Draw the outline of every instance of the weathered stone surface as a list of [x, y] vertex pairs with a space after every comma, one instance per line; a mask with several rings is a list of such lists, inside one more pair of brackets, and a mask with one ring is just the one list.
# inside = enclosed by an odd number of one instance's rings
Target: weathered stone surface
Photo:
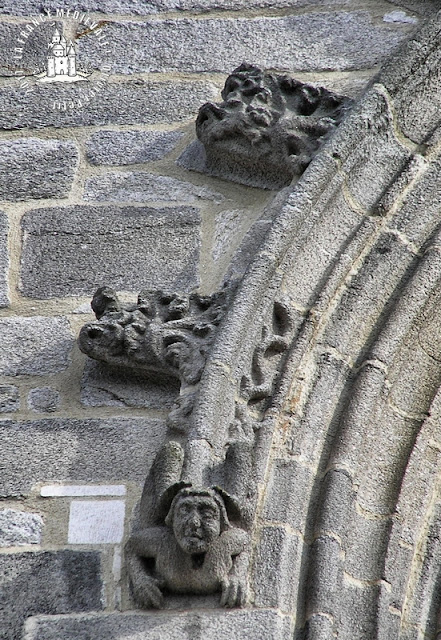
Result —
[[0, 174], [0, 199], [10, 201], [18, 201], [42, 198], [66, 197], [72, 184], [78, 158], [78, 152], [76, 146], [71, 142], [66, 142], [58, 140], [42, 140], [35, 138], [19, 139], [0, 142], [0, 164], [3, 168]]
[[[267, 490], [268, 492], [265, 507], [264, 516], [269, 520], [289, 524], [293, 529], [297, 529], [304, 534], [310, 501], [313, 482], [313, 475], [310, 469], [302, 466], [297, 461], [283, 460], [275, 460], [274, 466]], [[303, 497], [303, 502], [299, 504], [299, 496]], [[296, 487], [295, 492], [292, 487]]]
[[386, 516], [392, 515], [395, 511], [402, 480], [411, 450], [414, 445], [416, 437], [421, 427], [421, 419], [413, 419], [404, 417], [387, 404], [387, 399], [383, 397], [377, 406], [369, 422], [370, 427], [369, 431], [365, 436], [364, 443], [359, 455], [364, 461], [364, 468], [359, 481], [359, 488], [357, 496], [357, 501], [364, 510]]
[[299, 573], [301, 550], [301, 543], [298, 537], [289, 533], [281, 527], [266, 527], [262, 532], [256, 560], [254, 589], [255, 593], [255, 601], [258, 606], [279, 607], [283, 610], [288, 611], [293, 607], [293, 602], [295, 587]]
[[310, 565], [309, 573], [310, 575], [307, 587], [306, 606], [307, 614], [321, 613], [331, 615], [335, 613], [343, 578], [343, 569], [340, 545], [336, 539], [326, 536], [322, 536], [315, 540], [311, 548]]
[[171, 379], [162, 383], [150, 380], [128, 369], [123, 369], [88, 359], [82, 380], [81, 393], [81, 401], [84, 406], [100, 406], [131, 407], [169, 410], [179, 394], [179, 382]]
[[[409, 336], [408, 343], [402, 350], [394, 362], [394, 367], [389, 376], [390, 390], [389, 403], [400, 411], [409, 415], [422, 416], [430, 413], [430, 409], [433, 398], [441, 383], [441, 363], [436, 361], [428, 350], [419, 346], [418, 341], [418, 331], [412, 331]], [[416, 341], [411, 345], [412, 337]], [[409, 362], [412, 362], [412, 367], [409, 367]], [[434, 328], [432, 324], [432, 332]]]
[[28, 405], [33, 411], [47, 413], [55, 412], [59, 407], [61, 398], [59, 392], [50, 387], [43, 387], [32, 389], [28, 395]]
[[0, 421], [3, 452], [0, 487], [2, 496], [16, 496], [27, 495], [36, 482], [87, 483], [111, 483], [121, 481], [143, 482], [148, 468], [162, 442], [166, 428], [162, 421], [131, 417], [127, 418], [89, 419], [84, 420], [47, 418], [42, 420], [18, 422], [10, 420]]
[[[365, 438], [364, 428], [370, 421], [384, 385], [386, 376], [385, 371], [367, 362], [357, 373], [351, 384], [349, 397], [339, 422], [338, 431], [333, 450], [333, 464], [351, 470], [355, 478], [358, 474], [359, 469], [363, 467], [365, 460], [360, 454]], [[336, 502], [331, 499], [333, 510], [329, 511], [322, 505], [320, 509], [325, 517], [325, 529], [329, 528], [333, 531], [341, 531], [346, 520], [347, 506], [352, 503], [351, 496], [353, 489], [350, 475], [342, 472], [336, 472], [334, 479], [330, 472], [325, 479], [326, 484], [330, 482], [330, 493], [335, 496]], [[335, 510], [335, 504], [340, 504], [339, 510]], [[331, 486], [336, 482], [335, 489]]]
[[135, 172], [113, 172], [92, 177], [86, 181], [84, 199], [90, 201], [150, 202], [159, 201], [182, 202], [188, 204], [192, 204], [204, 199], [220, 203], [224, 197], [206, 187], [201, 187], [167, 176], [154, 175], [146, 172], [137, 171]]
[[[107, 14], [149, 15], [169, 11], [178, 11], [205, 12], [209, 10], [234, 10], [254, 8], [291, 8], [314, 7], [321, 4], [323, 0], [151, 0], [141, 3], [130, 0], [83, 0], [74, 6], [79, 11], [101, 12]], [[27, 16], [37, 14], [41, 11], [41, 4], [35, 0], [21, 0], [17, 2], [13, 0], [3, 0], [2, 5], [2, 13]], [[417, 12], [419, 3], [425, 7], [431, 7], [435, 0], [415, 0], [411, 1], [391, 0], [394, 4], [402, 6], [409, 6]], [[56, 15], [56, 9], [67, 11], [63, 0], [51, 0], [44, 5], [46, 9], [50, 10], [52, 18]], [[346, 6], [350, 8], [357, 4], [356, 0], [327, 0], [327, 6]]]
[[[161, 122], [178, 122], [194, 116], [202, 103], [217, 96], [217, 90], [212, 84], [205, 82], [148, 82], [141, 80], [114, 83], [110, 82], [99, 85], [94, 81], [89, 82], [86, 94], [90, 99], [86, 102], [76, 83], [60, 87], [60, 84], [35, 85], [29, 94], [20, 88], [16, 79], [12, 79], [4, 86], [0, 87], [0, 127], [4, 129], [37, 128], [52, 126], [58, 127], [118, 124], [157, 124]], [[83, 106], [78, 105], [83, 97]], [[141, 47], [145, 49], [145, 41]], [[97, 93], [92, 97], [92, 91]]]
[[346, 470], [329, 470], [325, 476], [321, 484], [321, 491], [315, 511], [316, 515], [314, 523], [315, 531], [315, 535], [319, 535], [325, 532], [334, 534], [344, 540], [348, 520], [351, 510], [354, 506], [355, 496], [352, 479]]
[[37, 514], [7, 508], [0, 510], [0, 547], [15, 546], [33, 544], [40, 544], [43, 525], [43, 520], [41, 516]]
[[[307, 243], [300, 237], [293, 242], [298, 248], [292, 259], [292, 268], [287, 270], [286, 285], [296, 302], [303, 306], [312, 306], [316, 301], [317, 293], [328, 279], [332, 269], [334, 278], [338, 279], [338, 275], [346, 275], [347, 264], [357, 256], [359, 252], [375, 229], [375, 224], [372, 219], [365, 217], [354, 211], [345, 199], [341, 189], [340, 175], [330, 185], [329, 192], [325, 192], [320, 199], [316, 209], [321, 212], [320, 217], [310, 229]], [[336, 255], [325, 250], [328, 246], [339, 247], [342, 255], [338, 255], [343, 271], [338, 272], [338, 262], [336, 265]]]
[[9, 263], [8, 242], [8, 216], [0, 210], [0, 307], [7, 307], [9, 303], [8, 278]]
[[[345, 70], [367, 68], [377, 64], [396, 47], [405, 37], [409, 27], [403, 25], [399, 30], [386, 23], [374, 23], [367, 11], [336, 11], [275, 18], [258, 17], [253, 19], [242, 18], [190, 20], [186, 19], [146, 22], [107, 23], [104, 33], [113, 46], [109, 52], [100, 50], [99, 40], [90, 38], [83, 43], [82, 54], [85, 61], [93, 67], [107, 63], [115, 73], [158, 72], [180, 71], [189, 72], [211, 71], [230, 72], [241, 61], [252, 62], [260, 67], [304, 71], [327, 69]], [[149, 47], [145, 48], [145, 42], [149, 42]], [[129, 39], [132, 46], [126, 46]]]
[[377, 213], [376, 206], [383, 194], [410, 162], [412, 158], [410, 151], [402, 145], [396, 137], [394, 130], [393, 115], [386, 99], [379, 89], [374, 87], [359, 105], [355, 107], [345, 124], [344, 132], [338, 129], [328, 148], [328, 152], [336, 158], [341, 158], [342, 171], [345, 175], [348, 188], [355, 200], [366, 210], [370, 213]]
[[70, 507], [68, 538], [68, 544], [121, 544], [124, 533], [125, 502], [121, 500], [72, 500]]
[[[45, 69], [47, 62], [46, 58], [48, 42], [50, 42], [55, 29], [55, 23], [60, 28], [62, 24], [58, 21], [50, 20], [39, 22], [38, 26], [33, 24], [31, 20], [36, 18], [41, 12], [41, 6], [25, 14], [30, 20], [15, 24], [3, 20], [0, 24], [0, 49], [2, 53], [2, 59], [0, 63], [0, 71], [2, 76], [14, 76], [17, 72], [20, 76], [20, 81], [24, 78]], [[8, 12], [2, 3], [1, 9], [2, 13]]]
[[377, 607], [377, 600], [380, 588], [378, 585], [359, 585], [351, 583], [347, 583], [339, 594], [341, 598], [340, 605], [341, 612], [339, 636], [344, 640], [353, 640], [355, 636], [359, 640], [371, 640], [376, 631]]
[[201, 144], [192, 143], [177, 161], [187, 168], [255, 187], [275, 189], [289, 185], [294, 178], [302, 174], [323, 143], [330, 137], [353, 103], [350, 99], [330, 92], [323, 87], [312, 86], [286, 75], [279, 75], [265, 71], [254, 65], [243, 63], [228, 76], [221, 94], [222, 102], [218, 103], [207, 102], [200, 108], [196, 121], [196, 134]]
[[90, 163], [96, 165], [124, 165], [144, 163], [159, 160], [171, 152], [184, 133], [177, 131], [110, 131], [99, 131], [91, 135], [87, 142], [86, 149], [87, 158]]
[[320, 86], [325, 86], [328, 90], [333, 91], [341, 95], [347, 96], [353, 99], [359, 98], [364, 91], [367, 85], [372, 80], [377, 70], [373, 69], [331, 74], [322, 73], [314, 74], [314, 80], [312, 84]]
[[[432, 440], [433, 427], [438, 423], [437, 417], [431, 415], [424, 423], [415, 448], [410, 457], [401, 486], [397, 509], [402, 515], [402, 523], [399, 528], [395, 527], [395, 539], [399, 536], [398, 546], [389, 542], [389, 548], [393, 547], [393, 553], [389, 553], [388, 572], [397, 576], [403, 576], [403, 569], [406, 559], [401, 551], [401, 542], [405, 543], [407, 549], [413, 549], [418, 543], [420, 538], [416, 523], [422, 521], [427, 513], [431, 508], [431, 501], [433, 497], [433, 483], [441, 466], [441, 452], [438, 447], [436, 441]], [[400, 579], [405, 580], [405, 576]]]
[[231, 246], [234, 246], [235, 240], [240, 230], [246, 215], [245, 211], [241, 210], [231, 210], [227, 211], [222, 211], [215, 216], [215, 229], [214, 240], [212, 250], [212, 256], [214, 261], [218, 261], [222, 256], [229, 253]]
[[271, 220], [262, 219], [255, 222], [251, 227], [233, 257], [228, 268], [225, 278], [226, 281], [236, 278], [241, 278], [244, 274], [253, 257], [257, 252], [271, 226]]
[[23, 217], [24, 243], [22, 263], [22, 290], [25, 296], [44, 298], [82, 294], [92, 294], [98, 284], [110, 283], [117, 289], [133, 290], [159, 288], [189, 290], [198, 284], [197, 267], [199, 255], [199, 215], [196, 210], [188, 207], [155, 209], [140, 207], [114, 207], [75, 206], [63, 208], [41, 209], [29, 212]]
[[18, 640], [21, 636], [23, 623], [27, 617], [37, 614], [58, 614], [83, 611], [100, 610], [103, 606], [101, 599], [100, 554], [96, 552], [58, 551], [54, 552], [29, 552], [18, 554], [0, 555], [0, 564], [2, 576], [0, 596], [0, 627], [2, 631], [2, 640]]
[[[342, 353], [351, 357], [356, 353], [360, 353], [360, 347], [367, 342], [373, 328], [384, 308], [384, 300], [397, 293], [397, 284], [407, 269], [411, 268], [412, 262], [416, 262], [416, 258], [400, 240], [394, 234], [386, 233], [380, 236], [356, 274], [351, 278], [339, 304], [330, 321], [326, 330], [324, 339], [326, 343], [336, 348]], [[382, 295], [377, 295], [381, 289]], [[359, 322], [362, 317], [364, 322]]]
[[391, 520], [379, 518], [369, 513], [361, 513], [354, 508], [349, 515], [349, 524], [345, 544], [345, 571], [355, 579], [369, 581], [380, 581], [383, 577], [385, 557], [387, 550]]
[[8, 238], [8, 220], [6, 214], [0, 211], [0, 307], [6, 307], [9, 303], [8, 280], [9, 257], [7, 244]]
[[266, 638], [273, 640], [286, 640], [289, 636], [289, 618], [269, 610], [233, 611], [184, 612], [136, 613], [124, 613], [92, 615], [85, 617], [71, 615], [57, 618], [52, 620], [43, 616], [33, 618], [28, 628], [30, 630], [26, 640], [61, 640], [80, 639], [89, 637], [95, 640], [177, 640], [195, 640], [202, 637], [207, 640], [262, 640]]
[[0, 413], [15, 412], [20, 408], [20, 401], [19, 392], [18, 388], [12, 385], [0, 385]]
[[325, 615], [313, 615], [308, 619], [304, 630], [299, 631], [297, 635], [294, 636], [294, 640], [302, 640], [305, 638], [314, 638], [314, 640], [330, 640], [334, 637], [333, 630], [333, 624], [331, 619]]
[[[377, 626], [380, 630], [379, 637], [385, 640], [389, 638], [399, 637], [401, 624], [401, 616], [397, 614], [397, 608], [395, 607], [395, 603], [388, 590], [389, 585], [383, 581], [380, 586], [380, 601], [377, 612]], [[388, 603], [393, 602], [392, 606]], [[405, 635], [402, 639], [405, 640]]]
[[441, 158], [438, 157], [425, 167], [421, 166], [422, 175], [416, 182], [414, 187], [407, 195], [402, 207], [399, 208], [390, 220], [389, 227], [398, 231], [419, 249], [436, 231], [438, 227], [438, 220], [439, 204], [441, 197], [441, 185], [438, 178], [441, 170]]
[[440, 25], [438, 16], [435, 20], [428, 22], [414, 37], [406, 42], [401, 51], [401, 55], [392, 60], [379, 77], [379, 81], [386, 87], [395, 100], [395, 109], [398, 126], [404, 135], [419, 144], [428, 141], [440, 123], [440, 80], [435, 70], [439, 68], [441, 53], [438, 43], [439, 39]]
[[32, 317], [13, 317], [0, 319], [0, 332], [2, 336], [2, 341], [0, 347], [0, 375], [44, 375], [64, 370], [69, 365], [69, 356], [74, 340], [67, 319], [62, 317], [49, 317], [36, 316]]
[[[335, 415], [338, 410], [342, 392], [349, 380], [351, 373], [349, 366], [343, 361], [328, 353], [323, 353], [318, 358], [310, 395], [303, 410], [303, 414], [298, 422], [294, 421], [291, 427], [293, 431], [291, 452], [297, 456], [301, 456], [303, 460], [313, 463], [318, 462], [320, 458], [327, 457], [322, 447], [329, 448], [334, 435], [334, 431], [337, 427]], [[331, 431], [330, 426], [331, 422], [333, 426]]]
[[[407, 620], [410, 628], [425, 628], [428, 637], [434, 637], [439, 636], [440, 625], [438, 616], [441, 606], [441, 596], [439, 588], [439, 568], [441, 560], [441, 543], [440, 539], [441, 519], [440, 504], [437, 503], [430, 514], [430, 523], [425, 533], [424, 540], [424, 545], [419, 558], [418, 568], [414, 572], [413, 578], [414, 584], [412, 597], [405, 603]], [[409, 633], [403, 635], [404, 640], [413, 640], [409, 628]]]

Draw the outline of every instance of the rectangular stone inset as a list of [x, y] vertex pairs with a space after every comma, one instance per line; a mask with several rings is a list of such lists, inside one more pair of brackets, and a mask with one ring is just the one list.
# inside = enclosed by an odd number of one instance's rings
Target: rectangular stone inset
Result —
[[43, 299], [76, 295], [93, 294], [98, 286], [108, 283], [117, 290], [129, 290], [138, 292], [143, 289], [165, 288], [188, 291], [198, 285], [198, 267], [200, 244], [200, 215], [196, 209], [189, 207], [176, 207], [156, 209], [143, 207], [93, 206], [72, 206], [64, 208], [42, 208], [25, 213], [22, 222], [24, 237], [21, 278], [21, 289], [25, 296]]
[[0, 165], [3, 169], [0, 173], [0, 199], [8, 201], [23, 201], [40, 198], [46, 198], [67, 197], [72, 184], [78, 160], [78, 152], [74, 143], [70, 141], [52, 140], [43, 140], [36, 138], [26, 138], [17, 140], [8, 140], [0, 143]]
[[68, 544], [117, 544], [121, 542], [124, 534], [125, 501], [119, 500], [111, 500], [95, 501], [75, 500], [71, 503], [70, 510], [68, 537]]
[[2, 337], [0, 345], [0, 375], [10, 376], [25, 375], [44, 375], [58, 372], [64, 370], [68, 366], [70, 353], [74, 340], [67, 318], [61, 317], [52, 317], [34, 316], [32, 317], [12, 317], [0, 319], [0, 333]]
[[0, 496], [19, 497], [28, 495], [36, 484], [121, 484], [127, 482], [134, 482], [142, 486], [153, 459], [163, 442], [167, 429], [163, 420], [132, 417], [125, 418], [88, 419], [84, 420], [47, 418], [33, 421], [0, 420], [0, 441], [2, 445], [2, 455], [0, 469]]
[[8, 241], [8, 222], [7, 215], [0, 211], [0, 307], [4, 307], [8, 306], [9, 302], [8, 279], [9, 262]]
[[290, 628], [290, 618], [275, 611], [266, 609], [230, 610], [214, 609], [201, 616], [201, 611], [177, 611], [109, 613], [50, 617], [46, 616], [35, 616], [26, 627], [26, 640], [81, 640], [87, 638], [113, 640], [194, 640], [202, 638], [207, 640], [286, 640], [291, 637]]
[[364, 69], [377, 64], [404, 39], [411, 26], [401, 26], [399, 30], [390, 24], [374, 21], [368, 11], [328, 11], [278, 17], [187, 19], [177, 19], [131, 22], [108, 22], [105, 27], [105, 35], [112, 45], [108, 50], [101, 46], [98, 38], [83, 38], [81, 54], [85, 62], [95, 68], [98, 61], [111, 67], [113, 73], [128, 74], [143, 72], [204, 72], [211, 71], [230, 72], [245, 60], [264, 68], [276, 68], [302, 71]]
[[179, 381], [172, 379], [159, 382], [155, 379], [154, 381], [131, 370], [121, 371], [120, 367], [112, 366], [106, 363], [95, 361], [89, 358], [87, 359], [81, 384], [81, 402], [83, 406], [102, 406], [147, 408], [163, 410], [171, 408], [179, 393]]
[[135, 171], [131, 172], [111, 172], [88, 178], [85, 183], [84, 200], [102, 202], [106, 201], [127, 202], [138, 202], [142, 203], [167, 201], [175, 203], [179, 202], [187, 204], [193, 204], [204, 199], [218, 203], [223, 200], [223, 196], [204, 186], [197, 186], [169, 176], [156, 175], [143, 171]]
[[87, 142], [86, 151], [88, 161], [95, 165], [126, 165], [144, 163], [159, 160], [171, 152], [184, 133], [180, 131], [99, 131], [91, 135]]
[[64, 614], [72, 612], [98, 611], [102, 609], [101, 553], [97, 551], [60, 550], [47, 552], [28, 552], [9, 554], [0, 554], [0, 574], [4, 576], [1, 595], [0, 626], [2, 640], [17, 640], [22, 637], [23, 627], [26, 618], [39, 614]]
[[33, 513], [7, 508], [0, 510], [0, 547], [7, 547], [23, 545], [40, 544], [43, 526], [43, 518], [37, 513]]
[[126, 495], [126, 487], [123, 485], [47, 485], [41, 488], [40, 493], [41, 497], [79, 497], [94, 496], [98, 497], [103, 496], [122, 496]]
[[[88, 79], [88, 95], [95, 91], [96, 95], [85, 104], [81, 105], [84, 95], [83, 83], [60, 83], [36, 84], [32, 86], [32, 92], [26, 93], [15, 78], [8, 80], [8, 85], [0, 87], [0, 127], [5, 129], [78, 126], [86, 126], [116, 124], [152, 124], [177, 122], [195, 117], [199, 107], [208, 100], [212, 100], [217, 96], [218, 92], [214, 85], [206, 81], [202, 82], [146, 82], [140, 79], [135, 81], [99, 83]], [[145, 40], [141, 48], [145, 48]]]

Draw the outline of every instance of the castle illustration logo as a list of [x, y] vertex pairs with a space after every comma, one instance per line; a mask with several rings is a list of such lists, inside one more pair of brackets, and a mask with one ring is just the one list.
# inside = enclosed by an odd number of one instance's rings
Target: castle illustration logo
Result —
[[48, 49], [46, 66], [46, 70], [35, 75], [41, 82], [75, 82], [86, 78], [91, 74], [78, 69], [76, 48], [72, 40], [68, 43], [60, 31], [56, 28], [51, 41], [48, 45]]

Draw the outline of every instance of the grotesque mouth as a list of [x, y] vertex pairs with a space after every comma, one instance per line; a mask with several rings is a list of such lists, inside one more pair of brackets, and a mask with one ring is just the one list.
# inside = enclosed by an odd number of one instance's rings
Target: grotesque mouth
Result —
[[204, 539], [202, 533], [191, 531], [193, 532], [186, 533], [185, 536], [189, 541], [194, 541], [198, 542]]
[[218, 106], [212, 103], [205, 103], [200, 109], [197, 118], [196, 123], [196, 127], [202, 126], [209, 122], [220, 121], [224, 119], [226, 115], [226, 111]]

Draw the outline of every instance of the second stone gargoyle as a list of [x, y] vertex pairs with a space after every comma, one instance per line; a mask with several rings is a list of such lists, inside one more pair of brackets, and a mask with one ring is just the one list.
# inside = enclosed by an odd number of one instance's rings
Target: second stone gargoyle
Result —
[[277, 189], [289, 185], [292, 179], [301, 175], [321, 146], [335, 130], [353, 103], [351, 99], [328, 90], [323, 87], [305, 83], [290, 77], [263, 70], [253, 65], [244, 63], [233, 71], [226, 81], [222, 94], [222, 103], [209, 102], [201, 106], [196, 122], [196, 132], [198, 140], [189, 145], [177, 162], [187, 168], [255, 187]]
[[167, 293], [160, 290], [143, 292], [139, 296], [136, 304], [122, 304], [111, 287], [102, 287], [96, 291], [91, 304], [98, 320], [85, 324], [79, 335], [79, 348], [89, 356], [115, 366], [133, 368], [139, 373], [150, 374], [156, 379], [160, 376], [178, 378], [183, 384], [195, 385], [200, 379], [210, 347], [233, 290], [231, 286], [209, 296], [203, 296], [196, 293]]
[[244, 606], [246, 597], [246, 581], [248, 565], [248, 534], [242, 529], [231, 524], [222, 490], [216, 488], [198, 489], [178, 484], [163, 525], [135, 530], [126, 545], [126, 554], [133, 595], [140, 605], [147, 608], [161, 608], [163, 604], [163, 591], [178, 594], [207, 594], [221, 593], [220, 604], [227, 607]]

